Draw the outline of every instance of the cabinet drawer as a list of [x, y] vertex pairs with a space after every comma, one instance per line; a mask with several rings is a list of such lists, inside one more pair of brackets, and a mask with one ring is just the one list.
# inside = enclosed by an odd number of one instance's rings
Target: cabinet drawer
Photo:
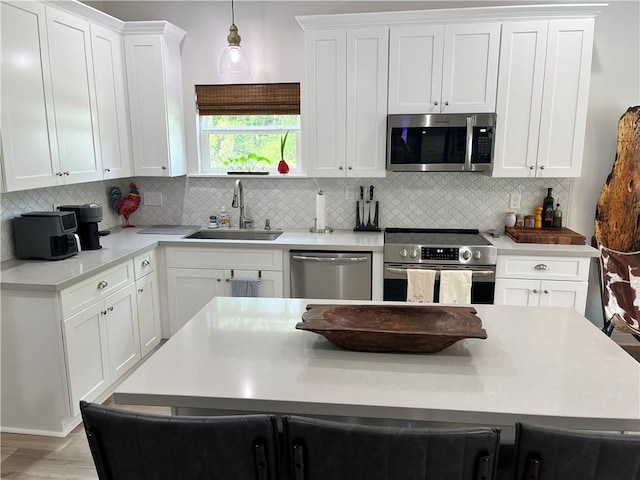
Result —
[[166, 249], [167, 267], [192, 268], [250, 269], [255, 270], [274, 270], [281, 271], [283, 267], [283, 256], [281, 250], [273, 249], [251, 249], [218, 247], [204, 248], [192, 248], [170, 247]]
[[134, 263], [135, 279], [137, 280], [151, 272], [155, 271], [156, 263], [156, 254], [154, 249], [137, 256], [134, 259]]
[[66, 318], [77, 313], [86, 308], [95, 302], [100, 300], [117, 290], [133, 282], [134, 276], [133, 261], [130, 260], [93, 276], [61, 291], [61, 301], [63, 314], [63, 318]]
[[499, 256], [497, 260], [496, 277], [501, 278], [516, 278], [550, 280], [587, 281], [590, 263], [590, 258], [570, 257], [544, 257], [522, 256]]

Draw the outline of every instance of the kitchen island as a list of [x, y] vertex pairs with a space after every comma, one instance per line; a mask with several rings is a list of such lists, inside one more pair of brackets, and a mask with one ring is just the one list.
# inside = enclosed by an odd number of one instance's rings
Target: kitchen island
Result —
[[293, 299], [218, 297], [212, 301], [115, 390], [115, 403], [170, 406], [178, 413], [210, 413], [259, 412], [368, 419], [372, 421], [484, 424], [511, 428], [516, 421], [568, 428], [596, 430], [640, 431], [640, 364], [572, 308], [475, 305], [489, 338], [463, 340], [436, 354], [368, 353], [339, 349], [320, 335], [294, 329], [309, 303], [367, 303]]

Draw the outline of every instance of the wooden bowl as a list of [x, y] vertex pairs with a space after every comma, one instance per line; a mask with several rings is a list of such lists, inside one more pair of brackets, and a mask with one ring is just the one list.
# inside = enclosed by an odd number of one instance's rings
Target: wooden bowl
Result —
[[318, 333], [337, 346], [347, 349], [360, 351], [432, 353], [440, 351], [462, 339], [469, 338], [487, 339], [487, 333], [482, 327], [482, 321], [473, 307], [408, 305], [307, 305], [307, 310], [302, 317], [302, 322], [296, 323], [296, 329]]

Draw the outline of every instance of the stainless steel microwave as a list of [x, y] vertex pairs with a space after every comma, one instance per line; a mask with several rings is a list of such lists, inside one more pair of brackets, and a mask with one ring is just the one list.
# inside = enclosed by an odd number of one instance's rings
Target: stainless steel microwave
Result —
[[480, 113], [482, 114], [433, 114], [389, 115], [387, 122], [388, 127], [387, 138], [387, 156], [386, 169], [392, 171], [420, 171], [424, 172], [447, 171], [491, 172], [492, 168], [494, 136], [496, 114]]

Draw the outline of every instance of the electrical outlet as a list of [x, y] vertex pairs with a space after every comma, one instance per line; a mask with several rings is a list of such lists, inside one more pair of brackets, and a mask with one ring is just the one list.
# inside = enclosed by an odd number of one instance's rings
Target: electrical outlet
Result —
[[519, 209], [520, 208], [521, 200], [521, 194], [519, 193], [511, 193], [510, 196], [509, 208], [515, 210]]
[[355, 196], [355, 187], [352, 185], [347, 185], [345, 188], [345, 199], [348, 200], [354, 200]]
[[161, 206], [162, 204], [162, 193], [158, 192], [144, 192], [143, 195], [144, 204], [146, 205], [155, 206]]

